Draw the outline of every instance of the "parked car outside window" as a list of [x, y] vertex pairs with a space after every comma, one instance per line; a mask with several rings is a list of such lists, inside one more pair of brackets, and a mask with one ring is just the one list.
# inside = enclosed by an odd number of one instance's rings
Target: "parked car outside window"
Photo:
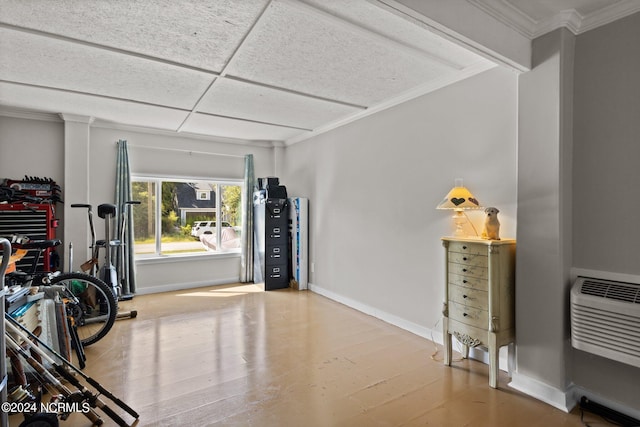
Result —
[[[200, 235], [205, 234], [215, 234], [216, 226], [216, 221], [196, 221], [193, 225], [191, 230], [191, 234], [194, 238], [199, 239]], [[223, 221], [222, 226], [223, 228], [228, 227], [232, 227], [230, 223]]]

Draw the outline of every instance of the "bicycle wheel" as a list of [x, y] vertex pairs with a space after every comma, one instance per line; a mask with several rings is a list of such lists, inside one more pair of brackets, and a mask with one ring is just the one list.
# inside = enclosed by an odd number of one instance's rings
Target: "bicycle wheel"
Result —
[[85, 346], [95, 343], [106, 335], [112, 327], [116, 318], [118, 309], [116, 300], [111, 289], [101, 280], [92, 276], [81, 273], [65, 273], [51, 279], [51, 286], [63, 286], [66, 290], [67, 315], [72, 318], [77, 329], [77, 333], [81, 343]]

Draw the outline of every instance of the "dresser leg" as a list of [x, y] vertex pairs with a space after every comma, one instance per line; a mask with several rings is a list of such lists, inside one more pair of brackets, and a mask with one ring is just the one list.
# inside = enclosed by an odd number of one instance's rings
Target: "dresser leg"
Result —
[[498, 354], [497, 337], [495, 333], [490, 332], [488, 335], [489, 344], [488, 342], [489, 352], [489, 385], [493, 388], [497, 388], [498, 382], [498, 369], [499, 365]]
[[452, 360], [452, 339], [451, 335], [448, 331], [448, 318], [444, 316], [443, 321], [443, 337], [444, 359], [444, 364], [450, 367]]

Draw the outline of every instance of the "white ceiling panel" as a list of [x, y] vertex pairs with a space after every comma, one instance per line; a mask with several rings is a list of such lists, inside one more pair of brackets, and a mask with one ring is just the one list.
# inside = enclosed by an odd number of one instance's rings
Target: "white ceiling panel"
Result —
[[270, 140], [283, 141], [299, 134], [300, 130], [247, 121], [226, 118], [201, 114], [192, 114], [183, 127], [181, 131], [191, 133], [241, 139], [248, 140]]
[[[0, 0], [0, 106], [4, 112], [15, 109], [94, 116], [98, 120], [237, 140], [297, 142], [425, 94], [488, 69], [495, 64], [467, 49], [469, 45], [482, 49], [475, 41], [465, 39], [435, 22], [436, 29], [428, 26], [433, 20], [401, 7], [405, 0]], [[640, 0], [465, 0], [531, 39], [562, 25], [577, 33], [640, 11]], [[455, 13], [457, 2], [441, 2], [438, 11]]]
[[322, 97], [360, 105], [371, 105], [399, 93], [406, 91], [440, 75], [451, 68], [429, 58], [408, 52], [369, 36], [356, 28], [336, 21], [322, 13], [316, 13], [307, 6], [301, 6], [295, 1], [273, 1], [227, 69], [228, 74], [250, 80], [307, 93]]
[[336, 121], [342, 117], [360, 112], [362, 108], [335, 103], [297, 94], [224, 78], [220, 78], [202, 100], [198, 107], [198, 111], [230, 117], [236, 117], [255, 121], [266, 122], [312, 130], [328, 122]]
[[121, 55], [110, 51], [33, 34], [0, 28], [0, 74], [4, 80], [132, 100], [185, 109], [191, 109], [215, 77], [211, 74], [178, 67], [133, 56]]
[[0, 82], [0, 105], [7, 105], [20, 108], [45, 112], [74, 114], [93, 117], [112, 122], [168, 130], [177, 130], [188, 114], [187, 112], [137, 103], [61, 91]]
[[341, 20], [374, 33], [378, 33], [399, 45], [403, 45], [410, 49], [415, 49], [417, 54], [423, 55], [449, 63], [458, 68], [470, 66], [479, 61], [478, 55], [434, 33], [424, 25], [399, 14], [393, 14], [382, 8], [375, 2], [364, 0], [354, 0], [350, 1], [338, 0], [303, 0], [303, 3], [307, 3], [320, 10], [334, 15]]
[[60, 35], [181, 63], [214, 71], [221, 70], [264, 8], [269, 0], [151, 0], [117, 1], [101, 0], [97, 1], [77, 0], [0, 0], [0, 14], [2, 21], [14, 25]]

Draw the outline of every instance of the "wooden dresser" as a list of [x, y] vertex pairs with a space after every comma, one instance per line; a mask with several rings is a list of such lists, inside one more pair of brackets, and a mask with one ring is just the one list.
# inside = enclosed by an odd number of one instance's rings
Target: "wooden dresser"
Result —
[[498, 353], [500, 347], [514, 342], [515, 332], [514, 298], [515, 294], [515, 240], [508, 239], [498, 240], [484, 240], [476, 238], [465, 238], [443, 237], [442, 241], [445, 249], [445, 286], [443, 312], [444, 352], [444, 363], [451, 366], [452, 354], [452, 335], [463, 344], [463, 356], [467, 358], [469, 347], [483, 346], [488, 348], [490, 369], [489, 382], [491, 387], [496, 388], [498, 381]]

